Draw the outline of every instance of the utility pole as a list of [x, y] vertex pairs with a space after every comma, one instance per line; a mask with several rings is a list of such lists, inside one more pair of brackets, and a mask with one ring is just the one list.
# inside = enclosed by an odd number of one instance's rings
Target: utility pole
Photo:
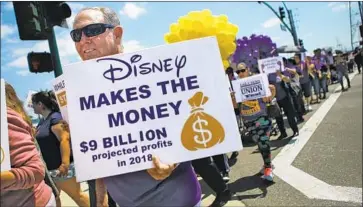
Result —
[[288, 9], [285, 3], [286, 2], [282, 2], [286, 10], [287, 10], [289, 21], [291, 27], [291, 31], [293, 38], [295, 47], [296, 46], [300, 46], [298, 42], [298, 38], [296, 30], [296, 28], [292, 12], [292, 10]]
[[261, 3], [268, 7], [280, 20], [282, 24], [286, 27], [291, 34], [293, 38], [294, 44], [296, 46], [300, 46], [298, 38], [294, 21], [292, 11], [288, 9], [285, 3], [283, 2], [285, 8], [288, 14], [289, 22], [290, 26], [287, 25], [283, 19], [283, 17], [276, 12], [269, 4], [263, 1], [258, 1], [259, 4], [261, 4]]
[[350, 25], [350, 34], [351, 46], [352, 50], [354, 50], [353, 37], [353, 30], [352, 15], [352, 11], [351, 2], [348, 2], [349, 8]]

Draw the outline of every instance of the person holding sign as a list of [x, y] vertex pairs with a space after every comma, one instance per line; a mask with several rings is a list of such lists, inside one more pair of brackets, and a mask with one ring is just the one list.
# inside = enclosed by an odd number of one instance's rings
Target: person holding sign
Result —
[[[107, 206], [107, 197], [106, 192], [108, 191], [116, 203], [121, 206], [186, 206], [191, 207], [200, 205], [201, 197], [201, 189], [193, 169], [190, 162], [175, 164], [167, 164], [161, 163], [157, 157], [153, 157], [154, 168], [136, 172], [98, 179], [96, 181], [97, 206]], [[76, 16], [73, 25], [73, 29], [70, 34], [79, 55], [83, 61], [123, 53], [123, 45], [122, 43], [123, 31], [116, 13], [108, 8], [94, 7], [92, 8], [83, 8]]]
[[[45, 166], [44, 166], [40, 155], [33, 140], [31, 122], [30, 118], [26, 115], [21, 102], [17, 96], [12, 86], [6, 83], [5, 85], [6, 97], [8, 129], [10, 151], [11, 169], [6, 171], [1, 171], [1, 195], [0, 200], [1, 206], [25, 206], [23, 207], [33, 206], [42, 207], [55, 206], [56, 202], [51, 188], [44, 182], [45, 174]], [[1, 115], [5, 116], [5, 112]]]
[[[252, 135], [253, 140], [258, 143], [258, 148], [263, 158], [264, 166], [262, 170], [263, 174], [262, 178], [269, 181], [273, 181], [273, 176], [272, 169], [270, 143], [269, 141], [270, 137], [270, 132], [272, 128], [272, 120], [268, 116], [267, 107], [267, 103], [270, 103], [274, 98], [276, 93], [274, 85], [269, 85], [271, 92], [271, 96], [262, 98], [255, 100], [245, 101], [240, 104], [236, 104], [236, 100], [232, 94], [233, 106], [240, 111], [244, 124], [246, 128]], [[246, 78], [250, 76], [250, 71], [244, 63], [240, 63], [237, 67], [237, 71], [239, 78]]]
[[89, 196], [81, 191], [80, 183], [76, 182], [76, 179], [74, 175], [73, 158], [71, 154], [70, 141], [67, 125], [59, 111], [59, 107], [53, 92], [40, 91], [32, 96], [32, 103], [35, 114], [41, 114], [44, 119], [37, 125], [36, 135], [35, 135], [45, 162], [48, 169], [51, 173], [58, 189], [66, 193], [80, 206], [90, 206]]

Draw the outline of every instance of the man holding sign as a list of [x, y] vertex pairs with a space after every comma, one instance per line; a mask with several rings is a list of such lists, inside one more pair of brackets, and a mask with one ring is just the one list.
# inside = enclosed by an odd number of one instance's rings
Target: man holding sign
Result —
[[[190, 162], [168, 165], [160, 162], [157, 157], [153, 157], [154, 168], [144, 171], [140, 171], [96, 180], [97, 206], [106, 205], [107, 201], [106, 196], [106, 188], [117, 204], [124, 206], [189, 206], [191, 207], [200, 205], [201, 195], [201, 190], [195, 174], [191, 166]], [[120, 22], [115, 12], [107, 8], [100, 8], [86, 8], [80, 11], [75, 18], [73, 26], [74, 30], [70, 33], [75, 45], [75, 46], [82, 60], [87, 60], [123, 53], [122, 39], [123, 35], [123, 29], [120, 25]]]

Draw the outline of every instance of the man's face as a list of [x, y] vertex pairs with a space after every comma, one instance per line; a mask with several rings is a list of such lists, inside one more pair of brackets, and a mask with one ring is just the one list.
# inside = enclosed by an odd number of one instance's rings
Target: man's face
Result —
[[[112, 29], [110, 28], [106, 29], [104, 33], [91, 37], [87, 37], [82, 31], [82, 36], [80, 42], [75, 42], [75, 46], [78, 53], [83, 60], [87, 60], [116, 54], [121, 52], [120, 47], [121, 49], [122, 28], [118, 26]], [[74, 22], [73, 29], [79, 29], [83, 28], [88, 25], [98, 23], [105, 23], [103, 13], [99, 11], [95, 10], [84, 10], [77, 15]]]
[[294, 59], [297, 64], [298, 62], [299, 64], [300, 60], [299, 56], [294, 56]]

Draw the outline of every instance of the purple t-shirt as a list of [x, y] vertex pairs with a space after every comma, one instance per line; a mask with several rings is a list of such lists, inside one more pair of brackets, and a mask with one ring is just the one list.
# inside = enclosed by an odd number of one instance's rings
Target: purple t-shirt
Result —
[[105, 185], [108, 191], [114, 200], [120, 207], [139, 206], [163, 206], [168, 207], [172, 206], [181, 207], [179, 206], [191, 207], [195, 206], [201, 199], [201, 189], [195, 173], [190, 162], [184, 162], [179, 165], [167, 179], [160, 181], [154, 179], [145, 171], [141, 171], [120, 175], [104, 178]]
[[296, 69], [299, 74], [301, 74], [299, 80], [300, 84], [304, 84], [309, 82], [310, 81], [309, 76], [307, 65], [305, 62], [301, 61], [302, 62], [298, 62], [300, 63], [296, 65]]

